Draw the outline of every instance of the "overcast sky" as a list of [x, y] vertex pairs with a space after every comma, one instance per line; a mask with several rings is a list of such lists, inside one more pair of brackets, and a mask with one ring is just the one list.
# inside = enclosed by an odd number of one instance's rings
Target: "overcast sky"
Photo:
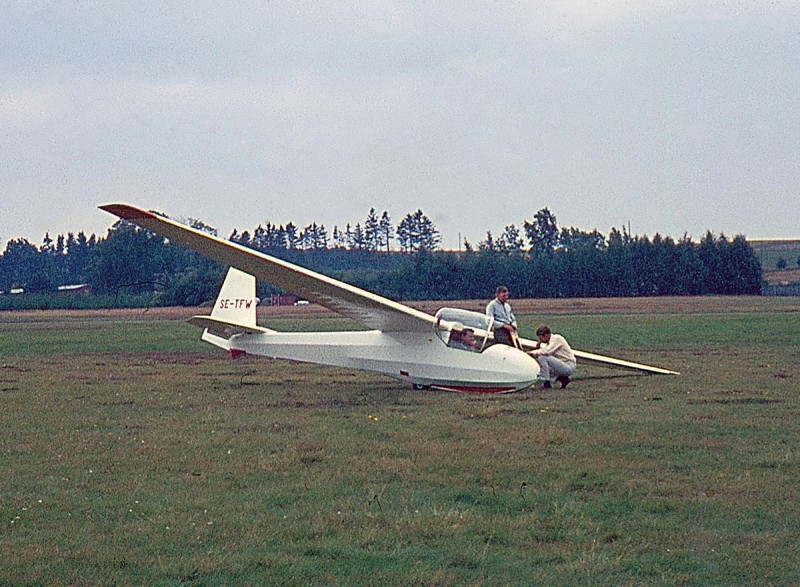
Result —
[[371, 207], [388, 212], [394, 224], [421, 208], [439, 228], [446, 248], [457, 248], [459, 235], [473, 244], [513, 223], [519, 227], [545, 206], [555, 214], [560, 226], [603, 231], [629, 225], [635, 234], [702, 237], [706, 231], [751, 237], [800, 237], [800, 5], [793, 1], [687, 0], [602, 0], [427, 2], [371, 0], [332, 2], [268, 1], [7, 1], [0, 4], [0, 245], [22, 236], [39, 245], [45, 233], [88, 232], [103, 235], [115, 220], [95, 206], [121, 200], [179, 218], [198, 218], [227, 234], [266, 223], [324, 224], [329, 230], [364, 221]]

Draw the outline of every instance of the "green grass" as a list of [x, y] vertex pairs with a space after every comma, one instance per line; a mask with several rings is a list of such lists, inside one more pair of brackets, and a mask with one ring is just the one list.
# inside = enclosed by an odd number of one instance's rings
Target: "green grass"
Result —
[[[529, 391], [496, 397], [415, 392], [389, 379], [344, 370], [251, 358], [235, 361], [197, 341], [197, 330], [175, 320], [139, 319], [122, 323], [99, 314], [86, 320], [0, 316], [0, 429], [0, 585], [262, 585], [791, 585], [800, 582], [800, 511], [797, 479], [800, 432], [798, 312], [777, 307], [754, 312], [545, 317], [581, 349], [605, 352], [681, 370], [682, 377], [644, 377], [583, 365], [568, 392]], [[273, 321], [271, 327], [314, 327], [314, 321]], [[542, 316], [522, 316], [523, 329], [534, 328]]]

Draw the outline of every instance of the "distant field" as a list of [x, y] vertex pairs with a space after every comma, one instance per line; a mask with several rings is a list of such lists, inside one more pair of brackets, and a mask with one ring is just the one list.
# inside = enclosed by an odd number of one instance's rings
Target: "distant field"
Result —
[[[764, 240], [750, 241], [750, 244], [760, 261], [762, 266], [764, 280], [770, 284], [791, 283], [800, 283], [800, 239], [794, 240]], [[781, 258], [786, 262], [786, 269], [778, 269], [778, 263]]]
[[[568, 392], [530, 390], [503, 397], [418, 392], [387, 378], [337, 369], [252, 358], [234, 361], [198, 340], [198, 331], [184, 322], [193, 309], [0, 313], [0, 428], [0, 585], [601, 585], [792, 585], [800, 583], [800, 456], [800, 298], [703, 298], [615, 300], [512, 300], [526, 335], [545, 320], [580, 348], [678, 369], [681, 377], [639, 376], [582, 364]], [[320, 308], [261, 308], [260, 322], [273, 328], [301, 330], [351, 328], [356, 326]], [[482, 310], [485, 301], [449, 304]], [[416, 305], [431, 312], [438, 304]]]

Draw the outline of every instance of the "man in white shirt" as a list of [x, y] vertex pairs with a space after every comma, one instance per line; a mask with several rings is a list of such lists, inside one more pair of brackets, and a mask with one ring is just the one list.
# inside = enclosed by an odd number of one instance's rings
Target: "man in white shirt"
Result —
[[559, 381], [562, 389], [566, 388], [570, 381], [570, 376], [576, 371], [576, 358], [571, 348], [564, 337], [557, 334], [553, 334], [547, 325], [542, 325], [537, 330], [537, 336], [539, 340], [529, 354], [536, 359], [540, 367], [540, 379], [544, 380], [544, 389], [552, 389], [552, 381]]
[[486, 315], [494, 319], [494, 323], [493, 327], [495, 339], [497, 342], [520, 348], [518, 331], [516, 319], [507, 301], [510, 295], [507, 287], [500, 285], [496, 291], [496, 298], [489, 303], [486, 308]]

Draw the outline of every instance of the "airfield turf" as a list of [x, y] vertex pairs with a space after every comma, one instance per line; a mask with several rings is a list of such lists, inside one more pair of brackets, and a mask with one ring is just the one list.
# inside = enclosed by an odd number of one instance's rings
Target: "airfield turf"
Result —
[[[528, 390], [507, 397], [417, 392], [392, 380], [363, 373], [249, 357], [236, 361], [197, 340], [197, 331], [182, 320], [209, 310], [191, 308], [78, 312], [0, 312], [0, 459], [0, 585], [228, 585], [232, 584], [331, 585], [792, 585], [800, 583], [800, 520], [797, 478], [800, 438], [800, 298], [711, 298], [615, 300], [511, 300], [526, 333], [544, 320], [586, 348], [682, 370], [682, 377], [633, 376], [583, 365], [567, 392]], [[339, 327], [343, 322], [319, 307], [260, 308], [261, 323], [279, 328]], [[443, 305], [481, 310], [486, 301], [414, 304], [429, 312]]]

